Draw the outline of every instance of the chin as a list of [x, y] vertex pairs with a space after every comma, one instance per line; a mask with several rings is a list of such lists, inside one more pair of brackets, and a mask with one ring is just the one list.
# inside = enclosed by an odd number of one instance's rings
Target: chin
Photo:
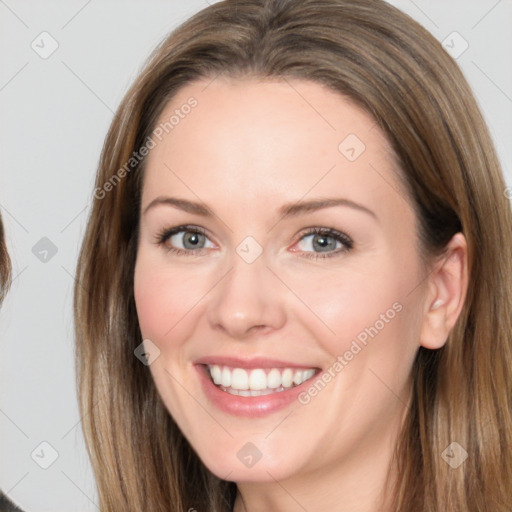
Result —
[[[203, 455], [200, 451], [196, 451], [200, 457], [204, 465], [217, 477], [224, 480], [239, 482], [275, 482], [275, 480], [284, 480], [292, 476], [303, 464], [294, 457], [289, 457], [275, 446], [258, 449], [255, 444], [250, 441], [235, 441], [230, 447]], [[264, 452], [269, 453], [267, 457]]]

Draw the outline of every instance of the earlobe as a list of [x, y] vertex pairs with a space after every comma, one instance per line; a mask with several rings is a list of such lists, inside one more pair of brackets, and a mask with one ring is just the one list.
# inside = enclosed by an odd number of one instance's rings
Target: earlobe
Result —
[[462, 310], [466, 295], [468, 283], [468, 265], [467, 244], [463, 233], [456, 233], [447, 246], [445, 253], [435, 265], [434, 270], [429, 277], [429, 291], [427, 295], [419, 344], [425, 348], [434, 349], [441, 348], [445, 343]]

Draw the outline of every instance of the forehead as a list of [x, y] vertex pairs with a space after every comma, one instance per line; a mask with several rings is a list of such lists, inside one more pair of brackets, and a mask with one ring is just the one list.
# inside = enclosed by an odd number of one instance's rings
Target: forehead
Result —
[[334, 192], [349, 195], [351, 199], [365, 203], [384, 202], [381, 208], [394, 208], [393, 203], [403, 202], [404, 195], [397, 177], [398, 169], [389, 142], [373, 118], [345, 97], [315, 82], [293, 79], [280, 80], [232, 79], [218, 77], [213, 80], [196, 81], [183, 87], [165, 108], [155, 128], [160, 137], [153, 137], [156, 144], [148, 156], [142, 201], [165, 191], [189, 197], [229, 199], [230, 203], [246, 209], [274, 199], [280, 203], [308, 196], [332, 196]]

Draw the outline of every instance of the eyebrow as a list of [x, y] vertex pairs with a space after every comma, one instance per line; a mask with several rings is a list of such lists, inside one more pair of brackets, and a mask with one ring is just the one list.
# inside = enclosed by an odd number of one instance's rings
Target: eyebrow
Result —
[[[365, 213], [371, 216], [378, 221], [377, 215], [372, 210], [361, 204], [345, 198], [321, 198], [305, 201], [299, 201], [285, 204], [279, 208], [278, 213], [280, 217], [284, 218], [296, 216], [305, 213], [313, 212], [321, 209], [338, 206], [344, 206], [352, 208]], [[173, 197], [159, 196], [152, 201], [145, 208], [143, 212], [145, 215], [150, 209], [160, 205], [165, 205], [177, 208], [188, 213], [206, 217], [214, 217], [212, 210], [206, 204]]]

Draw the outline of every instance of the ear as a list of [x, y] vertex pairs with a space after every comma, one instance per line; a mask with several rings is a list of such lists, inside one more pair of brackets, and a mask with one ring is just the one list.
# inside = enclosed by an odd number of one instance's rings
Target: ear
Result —
[[466, 239], [462, 233], [456, 233], [446, 247], [446, 251], [435, 265], [428, 279], [429, 280], [427, 297], [424, 307], [423, 320], [420, 338], [420, 345], [429, 349], [438, 349], [444, 345], [463, 307], [466, 296], [468, 281], [468, 261]]

